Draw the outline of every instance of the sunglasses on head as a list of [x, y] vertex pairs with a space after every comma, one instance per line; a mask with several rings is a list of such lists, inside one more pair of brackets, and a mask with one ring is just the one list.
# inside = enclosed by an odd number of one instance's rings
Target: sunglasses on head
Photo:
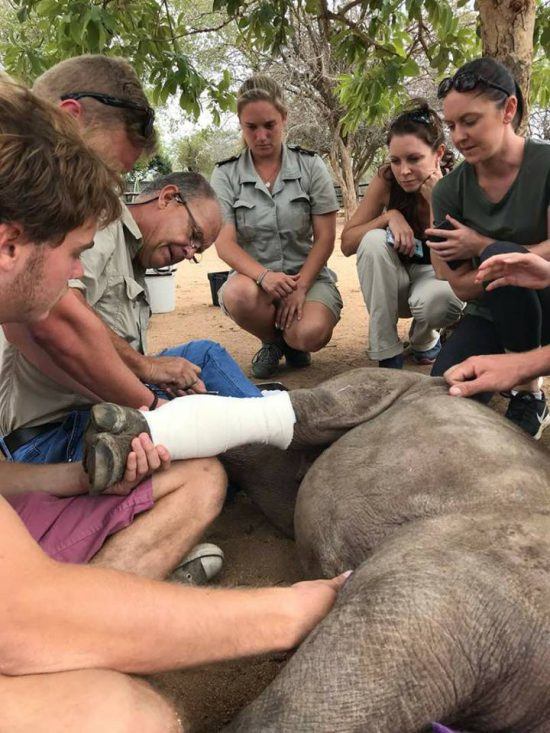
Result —
[[105, 105], [113, 107], [135, 110], [142, 113], [144, 118], [142, 123], [140, 132], [143, 137], [147, 138], [152, 134], [154, 125], [155, 113], [151, 107], [139, 105], [127, 100], [121, 99], [107, 94], [85, 91], [79, 91], [65, 94], [60, 97], [61, 101], [69, 99], [78, 100], [82, 98], [92, 98]]
[[407, 118], [413, 122], [426, 125], [430, 125], [430, 116], [428, 112], [420, 110], [410, 110], [403, 113], [403, 117]]
[[453, 88], [458, 92], [467, 92], [471, 91], [481, 84], [494, 89], [503, 92], [508, 98], [512, 93], [502, 86], [487, 79], [481, 75], [470, 71], [464, 72], [458, 72], [452, 77], [448, 77], [442, 80], [438, 86], [437, 97], [440, 99], [444, 98]]

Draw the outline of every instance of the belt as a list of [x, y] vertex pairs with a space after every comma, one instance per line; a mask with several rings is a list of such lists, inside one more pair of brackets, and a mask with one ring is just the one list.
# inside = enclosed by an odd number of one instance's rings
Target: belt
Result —
[[5, 444], [10, 453], [12, 454], [19, 448], [39, 436], [49, 431], [62, 425], [62, 422], [53, 422], [32, 427], [16, 429], [3, 438]]

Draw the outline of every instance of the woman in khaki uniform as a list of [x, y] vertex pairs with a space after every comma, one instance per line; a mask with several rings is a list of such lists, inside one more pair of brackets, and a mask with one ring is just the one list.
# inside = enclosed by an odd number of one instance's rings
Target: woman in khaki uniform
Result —
[[263, 344], [252, 360], [252, 372], [256, 378], [267, 378], [275, 373], [283, 355], [290, 366], [301, 367], [311, 364], [310, 352], [319, 350], [328, 343], [340, 315], [342, 301], [335, 284], [335, 276], [325, 265], [334, 248], [337, 202], [332, 181], [327, 169], [319, 155], [283, 143], [287, 112], [279, 85], [269, 77], [257, 74], [246, 81], [239, 90], [237, 108], [246, 148], [240, 155], [217, 164], [211, 182], [221, 202], [226, 222], [216, 242], [219, 256], [235, 270], [219, 293], [223, 311], [243, 328], [258, 337]]

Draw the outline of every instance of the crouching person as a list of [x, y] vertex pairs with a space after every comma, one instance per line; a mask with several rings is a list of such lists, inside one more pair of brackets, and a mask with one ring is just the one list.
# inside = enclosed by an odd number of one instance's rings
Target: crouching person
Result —
[[[89, 483], [79, 463], [38, 466], [2, 462], [0, 510], [0, 730], [15, 733], [32, 730], [41, 733], [77, 729], [82, 732], [179, 731], [183, 726], [168, 703], [143, 682], [124, 674], [154, 672], [294, 647], [331, 608], [342, 580], [302, 583], [289, 588], [213, 591], [156, 581], [177, 563], [177, 557], [198, 538], [206, 517], [217, 513], [226, 486], [223, 471], [214, 459], [181, 462], [132, 487], [153, 469], [168, 468], [168, 451], [139, 436], [133, 439], [122, 479], [103, 496], [88, 496]], [[45, 318], [72, 278], [81, 277], [80, 253], [91, 246], [97, 224], [105, 225], [120, 215], [116, 178], [83, 143], [69, 118], [4, 78], [0, 82], [0, 321], [30, 322]], [[1, 382], [0, 387], [7, 394], [10, 386]]]

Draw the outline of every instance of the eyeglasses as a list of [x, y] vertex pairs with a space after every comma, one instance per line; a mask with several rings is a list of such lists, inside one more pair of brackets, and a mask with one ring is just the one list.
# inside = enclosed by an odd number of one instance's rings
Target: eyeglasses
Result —
[[[189, 244], [194, 249], [196, 254], [202, 254], [205, 248], [205, 239], [204, 234], [198, 225], [192, 213], [186, 200], [179, 191], [174, 196], [174, 200], [179, 204], [184, 206], [190, 221], [191, 227], [191, 232], [189, 238]], [[196, 258], [196, 255], [193, 255], [192, 261], [197, 263], [201, 260]]]
[[467, 92], [471, 91], [479, 85], [482, 84], [488, 87], [495, 89], [504, 93], [507, 97], [511, 96], [511, 92], [502, 86], [487, 79], [480, 75], [470, 71], [458, 72], [452, 77], [448, 77], [442, 80], [438, 87], [437, 95], [438, 99], [444, 98], [453, 88], [458, 92]]
[[[179, 191], [174, 194], [173, 200], [178, 204], [184, 206], [189, 219], [190, 227], [190, 233], [188, 237], [189, 245], [195, 252], [192, 258], [193, 263], [199, 263], [201, 259], [197, 259], [196, 255], [204, 253], [205, 247], [205, 237], [204, 233], [198, 225], [190, 209], [187, 200]], [[161, 196], [155, 196], [144, 201], [132, 202], [129, 206], [136, 206], [145, 205], [158, 200]]]
[[141, 127], [140, 133], [145, 139], [149, 138], [153, 131], [155, 116], [155, 111], [151, 107], [139, 105], [127, 100], [122, 99], [105, 94], [86, 91], [79, 91], [65, 94], [60, 97], [61, 101], [69, 99], [78, 100], [82, 98], [92, 98], [105, 105], [120, 108], [135, 110], [142, 113], [144, 117]]

